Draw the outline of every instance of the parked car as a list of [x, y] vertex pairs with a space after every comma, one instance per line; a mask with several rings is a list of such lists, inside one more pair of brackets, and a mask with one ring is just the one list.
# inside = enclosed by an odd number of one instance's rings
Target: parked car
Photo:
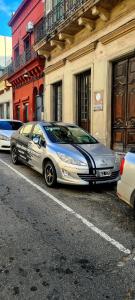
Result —
[[21, 127], [24, 124], [20, 121], [5, 119], [0, 119], [0, 150], [10, 150], [10, 143], [11, 135]]
[[58, 182], [63, 183], [83, 185], [87, 185], [92, 182], [97, 183], [116, 182], [119, 178], [119, 159], [112, 151], [100, 143], [93, 137], [81, 128], [73, 124], [68, 124], [53, 122], [34, 122], [26, 124], [11, 137], [11, 150], [12, 162], [16, 165], [20, 159], [26, 164], [44, 175], [47, 186], [52, 187]]
[[120, 199], [121, 199], [127, 203], [132, 207], [135, 209], [135, 149], [131, 149], [122, 160], [120, 168], [121, 179], [118, 182], [117, 189], [117, 193]]

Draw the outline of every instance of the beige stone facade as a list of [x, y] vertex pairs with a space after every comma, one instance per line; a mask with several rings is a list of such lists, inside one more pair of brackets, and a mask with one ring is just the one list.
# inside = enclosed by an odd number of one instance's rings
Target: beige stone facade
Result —
[[[109, 1], [110, 5], [107, 4], [108, 1], [85, 1], [84, 6], [84, 10], [80, 9], [74, 13], [79, 14], [71, 18], [58, 26], [56, 34], [48, 40], [44, 39], [35, 45], [35, 48], [38, 52], [46, 57], [45, 74], [45, 111], [44, 120], [54, 120], [53, 112], [54, 106], [54, 102], [53, 87], [55, 83], [62, 81], [62, 122], [78, 122], [77, 117], [77, 101], [76, 76], [90, 69], [90, 88], [89, 107], [90, 132], [99, 140], [110, 147], [112, 140], [112, 95], [113, 91], [112, 82], [113, 62], [129, 56], [134, 57], [135, 49], [135, 0]], [[102, 97], [101, 109], [95, 110], [95, 107]], [[72, 26], [78, 26], [77, 32], [73, 35]], [[63, 25], [67, 23], [69, 25]]]

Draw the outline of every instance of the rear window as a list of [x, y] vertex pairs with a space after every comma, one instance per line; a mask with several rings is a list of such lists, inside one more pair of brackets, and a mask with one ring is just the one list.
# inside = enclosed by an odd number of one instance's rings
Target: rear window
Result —
[[22, 122], [8, 121], [0, 121], [0, 130], [17, 130], [24, 124]]

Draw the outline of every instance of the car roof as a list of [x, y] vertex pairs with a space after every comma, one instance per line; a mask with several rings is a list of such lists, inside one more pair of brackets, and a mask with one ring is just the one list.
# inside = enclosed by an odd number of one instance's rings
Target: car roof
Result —
[[73, 123], [66, 123], [62, 122], [50, 121], [51, 122], [43, 121], [31, 121], [33, 122], [24, 123], [27, 124], [40, 124], [42, 126], [54, 126], [52, 125], [56, 126], [60, 126], [58, 125], [63, 126], [73, 126], [77, 127], [77, 125]]

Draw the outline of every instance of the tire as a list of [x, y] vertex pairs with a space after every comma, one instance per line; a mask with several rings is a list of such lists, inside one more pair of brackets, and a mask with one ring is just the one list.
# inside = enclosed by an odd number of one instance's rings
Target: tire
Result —
[[135, 212], [135, 191], [134, 191], [131, 196], [130, 203], [134, 210], [134, 214]]
[[46, 162], [44, 166], [44, 176], [45, 182], [48, 187], [55, 187], [57, 183], [57, 174], [54, 166], [52, 162], [50, 160]]
[[11, 154], [12, 162], [15, 166], [16, 165], [19, 163], [17, 152], [17, 150], [15, 146], [14, 146], [11, 151]]

